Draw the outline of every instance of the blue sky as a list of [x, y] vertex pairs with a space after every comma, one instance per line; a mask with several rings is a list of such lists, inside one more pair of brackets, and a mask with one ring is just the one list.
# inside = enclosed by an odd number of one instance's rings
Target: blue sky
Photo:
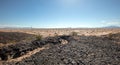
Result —
[[37, 28], [63, 28], [70, 27], [74, 28], [79, 27], [95, 27], [112, 26], [120, 26], [120, 0], [0, 0], [0, 27], [32, 27], [30, 26]]

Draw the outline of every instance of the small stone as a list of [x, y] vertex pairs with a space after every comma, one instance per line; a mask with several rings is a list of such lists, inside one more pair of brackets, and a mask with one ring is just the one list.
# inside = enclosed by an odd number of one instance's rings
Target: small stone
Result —
[[63, 44], [67, 44], [69, 42], [66, 40], [61, 39], [61, 43]]
[[75, 64], [76, 63], [73, 59], [72, 63]]
[[59, 65], [66, 65], [61, 63], [60, 63]]
[[66, 59], [62, 60], [66, 63], [68, 63], [68, 60]]

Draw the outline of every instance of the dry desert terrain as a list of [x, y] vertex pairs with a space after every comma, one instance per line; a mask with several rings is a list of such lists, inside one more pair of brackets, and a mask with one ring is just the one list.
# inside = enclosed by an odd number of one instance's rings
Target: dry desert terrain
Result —
[[1, 28], [0, 31], [0, 65], [120, 65], [120, 28], [73, 28], [75, 29], [71, 28], [47, 29], [13, 29]]

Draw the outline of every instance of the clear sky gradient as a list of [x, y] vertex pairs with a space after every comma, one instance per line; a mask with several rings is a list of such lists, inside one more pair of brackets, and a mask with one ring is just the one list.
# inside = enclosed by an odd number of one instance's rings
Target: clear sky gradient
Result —
[[70, 27], [74, 28], [79, 27], [96, 27], [113, 26], [120, 26], [120, 0], [0, 0], [0, 27], [26, 27], [43, 28], [63, 28]]

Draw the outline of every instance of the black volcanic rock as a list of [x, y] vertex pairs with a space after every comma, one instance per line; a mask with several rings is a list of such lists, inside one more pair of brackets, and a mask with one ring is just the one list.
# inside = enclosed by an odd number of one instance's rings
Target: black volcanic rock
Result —
[[[44, 39], [44, 42], [48, 42], [49, 41], [46, 41], [50, 39], [50, 42], [52, 43], [48, 43], [48, 44], [52, 44], [53, 43], [53, 45], [48, 49], [41, 50], [41, 51], [35, 54], [34, 54], [30, 57], [26, 58], [21, 61], [4, 62], [1, 64], [6, 65], [29, 65], [27, 64], [32, 65], [120, 65], [120, 49], [119, 51], [120, 47], [120, 44], [118, 44], [120, 41], [120, 40], [112, 39], [113, 40], [107, 39], [109, 36], [110, 35], [105, 35], [103, 36], [78, 36], [74, 37], [68, 36], [67, 38], [63, 36], [54, 37], [50, 37], [49, 39], [48, 38]], [[63, 44], [65, 45], [59, 44], [55, 44], [58, 42], [62, 43], [58, 40], [62, 40], [60, 39], [69, 40], [68, 43], [69, 44]], [[117, 34], [111, 34], [111, 35], [113, 38], [117, 38], [119, 37], [119, 33], [115, 33]], [[38, 42], [34, 45], [36, 46], [36, 45], [41, 43], [41, 42], [39, 43], [39, 41], [35, 41]], [[51, 42], [51, 40], [55, 41], [53, 42]], [[59, 41], [56, 41], [57, 40]]]
[[[29, 43], [21, 43], [13, 45], [12, 45], [5, 47], [1, 48], [0, 51], [0, 57], [2, 60], [6, 60], [16, 58], [21, 56], [25, 54], [29, 51], [31, 51], [35, 49], [43, 46], [49, 43], [50, 44], [55, 44], [53, 45], [57, 44], [61, 44], [62, 43], [61, 39], [63, 38], [64, 40], [64, 37], [60, 36], [62, 37], [57, 36], [59, 37], [48, 37], [44, 39], [39, 41], [37, 40], [33, 41]], [[8, 58], [9, 57], [11, 58]]]

